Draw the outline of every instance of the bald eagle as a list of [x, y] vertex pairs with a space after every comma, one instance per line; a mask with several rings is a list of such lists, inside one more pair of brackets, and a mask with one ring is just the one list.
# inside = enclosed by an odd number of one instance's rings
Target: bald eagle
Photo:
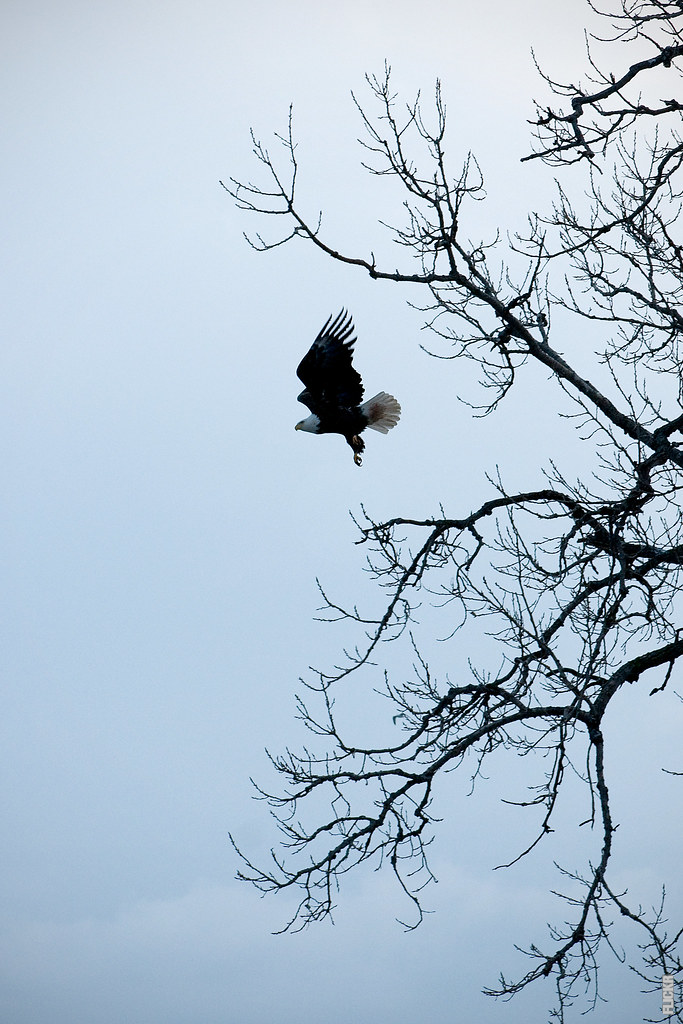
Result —
[[297, 375], [305, 387], [298, 398], [311, 412], [310, 416], [296, 424], [295, 429], [317, 434], [326, 433], [341, 433], [354, 451], [354, 463], [360, 467], [365, 444], [360, 435], [366, 426], [386, 434], [399, 421], [401, 408], [397, 400], [383, 391], [361, 405], [364, 389], [360, 375], [352, 365], [353, 348], [356, 340], [351, 316], [343, 309], [334, 320], [330, 316], [296, 370]]

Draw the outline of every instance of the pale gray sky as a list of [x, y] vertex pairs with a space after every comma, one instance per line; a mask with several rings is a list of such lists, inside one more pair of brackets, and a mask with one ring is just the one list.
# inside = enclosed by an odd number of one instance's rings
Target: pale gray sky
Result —
[[[217, 180], [254, 175], [248, 128], [265, 137], [284, 126], [289, 102], [294, 102], [303, 192], [313, 210], [323, 205], [330, 239], [365, 253], [381, 235], [374, 216], [390, 211], [392, 197], [359, 172], [358, 123], [348, 92], [390, 59], [398, 87], [430, 94], [438, 74], [448, 100], [454, 165], [472, 148], [487, 174], [492, 200], [481, 212], [483, 231], [521, 226], [529, 196], [548, 197], [551, 181], [538, 166], [521, 165], [532, 95], [540, 93], [529, 47], [559, 74], [582, 61], [583, 2], [489, 0], [484, 13], [468, 0], [413, 2], [129, 2], [5, 0], [0, 17], [2, 272], [0, 388], [2, 611], [0, 1019], [7, 1024], [319, 1024], [410, 1024], [427, 1019], [521, 1023], [541, 1019], [552, 993], [540, 988], [507, 1005], [480, 996], [481, 987], [523, 967], [511, 944], [545, 938], [544, 921], [552, 915], [550, 850], [507, 875], [490, 868], [518, 852], [527, 824], [500, 804], [496, 779], [468, 802], [457, 784], [443, 793], [445, 824], [433, 851], [438, 884], [426, 898], [434, 913], [416, 933], [405, 934], [393, 920], [406, 910], [389, 879], [371, 872], [346, 880], [335, 923], [295, 937], [270, 935], [288, 917], [288, 899], [263, 900], [236, 881], [228, 828], [257, 859], [276, 839], [263, 805], [252, 802], [247, 776], [269, 777], [263, 750], [297, 742], [293, 695], [308, 665], [334, 662], [341, 636], [314, 622], [317, 574], [334, 595], [375, 601], [348, 513], [363, 502], [374, 515], [464, 513], [489, 492], [482, 470], [497, 463], [521, 485], [538, 483], [537, 460], [571, 444], [571, 428], [555, 422], [555, 395], [534, 404], [533, 444], [529, 445], [533, 374], [495, 419], [474, 422], [453, 396], [468, 372], [421, 354], [421, 318], [396, 286], [376, 284], [298, 245], [259, 257], [241, 239], [253, 224], [236, 212]], [[353, 313], [359, 337], [356, 362], [370, 390], [391, 390], [404, 406], [401, 424], [388, 437], [372, 436], [361, 472], [341, 439], [297, 434], [296, 365], [323, 321], [343, 305]], [[660, 880], [669, 879], [673, 909], [682, 905], [674, 844], [656, 840], [674, 790], [647, 752], [637, 756], [635, 721], [624, 712], [615, 800], [628, 821], [619, 832], [624, 884], [639, 883], [643, 902], [657, 901]], [[607, 970], [601, 1024], [627, 1021], [637, 989]], [[677, 749], [681, 721], [661, 722], [653, 705], [638, 710], [665, 762]], [[346, 714], [367, 714], [360, 688]]]

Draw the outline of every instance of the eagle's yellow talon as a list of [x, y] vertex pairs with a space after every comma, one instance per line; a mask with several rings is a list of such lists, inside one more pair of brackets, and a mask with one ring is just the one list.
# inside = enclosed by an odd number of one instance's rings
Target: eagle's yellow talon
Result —
[[361, 456], [357, 453], [354, 453], [354, 461], [357, 466], [361, 466], [362, 464], [362, 460]]

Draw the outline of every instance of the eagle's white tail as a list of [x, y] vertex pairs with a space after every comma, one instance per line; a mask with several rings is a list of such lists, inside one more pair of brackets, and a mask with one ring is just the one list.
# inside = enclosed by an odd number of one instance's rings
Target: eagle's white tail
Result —
[[367, 418], [369, 427], [385, 434], [399, 422], [401, 407], [394, 397], [383, 392], [381, 392], [360, 406], [360, 410]]

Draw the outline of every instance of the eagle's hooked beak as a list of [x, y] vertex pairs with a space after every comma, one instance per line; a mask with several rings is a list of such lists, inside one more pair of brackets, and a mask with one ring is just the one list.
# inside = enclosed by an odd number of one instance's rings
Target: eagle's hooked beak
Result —
[[295, 426], [295, 430], [300, 430], [301, 428], [301, 422], [298, 422]]

